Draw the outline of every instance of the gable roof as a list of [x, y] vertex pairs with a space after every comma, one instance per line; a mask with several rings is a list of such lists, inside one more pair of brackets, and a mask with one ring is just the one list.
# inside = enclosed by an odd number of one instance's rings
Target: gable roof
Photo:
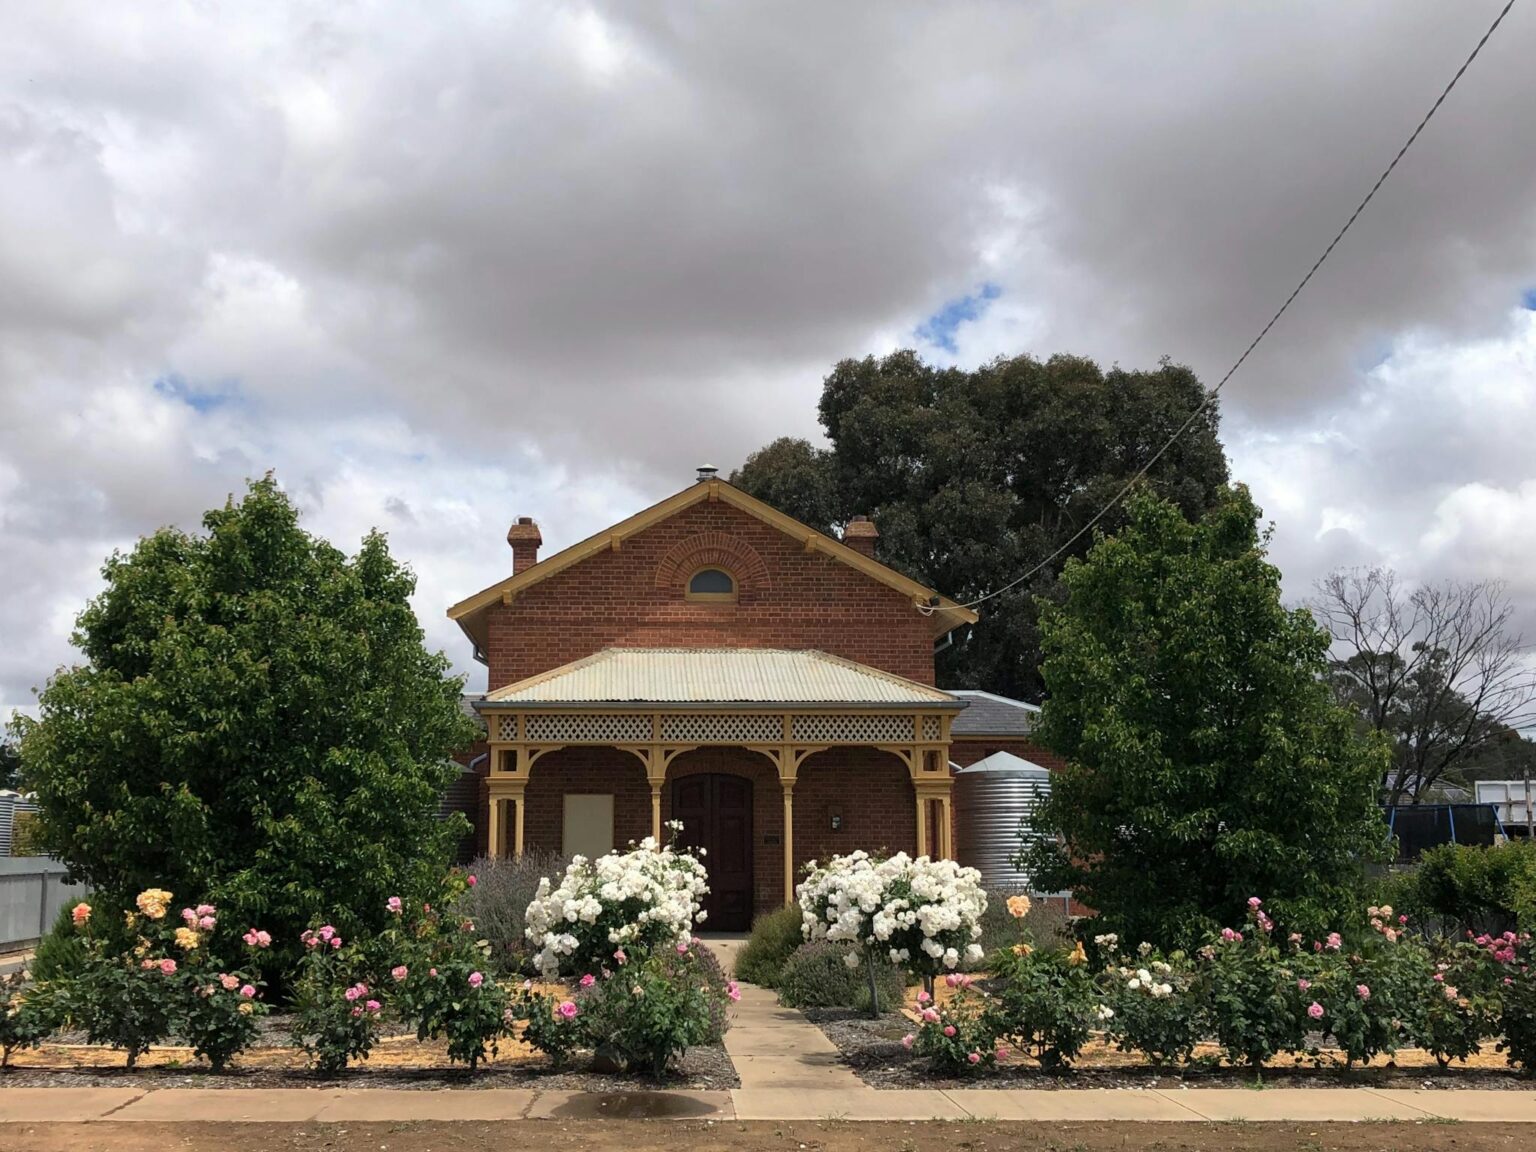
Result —
[[949, 693], [822, 651], [755, 648], [609, 648], [488, 693], [477, 705], [482, 709], [519, 705], [648, 704], [785, 704], [888, 705], [959, 709], [963, 704]]
[[622, 541], [706, 500], [724, 502], [760, 520], [815, 551], [844, 564], [911, 598], [915, 611], [937, 599], [929, 617], [934, 635], [938, 637], [965, 623], [975, 623], [977, 614], [879, 561], [865, 555], [808, 526], [716, 477], [694, 484], [636, 514], [515, 574], [450, 607], [447, 611], [482, 652], [485, 647], [484, 611], [498, 602], [510, 602], [518, 593], [600, 552], [617, 547]]
[[968, 702], [967, 708], [953, 722], [951, 732], [953, 738], [981, 736], [1028, 736], [1041, 709], [1038, 705], [979, 690], [957, 690], [949, 690], [950, 694]]

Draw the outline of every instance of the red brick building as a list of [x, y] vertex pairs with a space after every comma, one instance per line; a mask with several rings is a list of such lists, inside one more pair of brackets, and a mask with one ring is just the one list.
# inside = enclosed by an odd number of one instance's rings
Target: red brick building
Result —
[[489, 691], [474, 704], [486, 724], [484, 841], [492, 856], [540, 850], [591, 855], [661, 831], [668, 819], [684, 821], [683, 841], [706, 849], [711, 879], [711, 923], [723, 929], [745, 928], [755, 913], [788, 901], [801, 863], [858, 848], [948, 855], [952, 852], [951, 759], [969, 763], [1006, 736], [1006, 747], [1027, 747], [1027, 729], [956, 740], [954, 728], [968, 698], [934, 687], [934, 644], [975, 614], [876, 560], [874, 525], [856, 519], [838, 540], [819, 533], [705, 472], [695, 485], [558, 554], [539, 560], [540, 529], [522, 518], [508, 531], [514, 559], [510, 576], [449, 609], [488, 668]]

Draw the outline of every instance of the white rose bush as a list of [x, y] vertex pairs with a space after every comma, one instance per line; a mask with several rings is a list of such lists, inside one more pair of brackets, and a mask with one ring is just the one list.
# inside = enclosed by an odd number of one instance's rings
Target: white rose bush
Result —
[[859, 966], [861, 955], [871, 970], [872, 1008], [875, 998], [873, 965], [878, 962], [891, 963], [930, 980], [936, 975], [982, 959], [980, 919], [987, 906], [979, 871], [948, 861], [898, 854], [880, 859], [858, 850], [818, 866], [814, 860], [807, 865], [808, 876], [796, 891], [802, 915], [802, 932], [807, 941], [845, 942], [850, 946], [845, 961], [851, 968]]
[[544, 976], [592, 974], [637, 960], [662, 947], [687, 947], [692, 943], [694, 927], [706, 918], [700, 903], [709, 890], [705, 867], [693, 855], [647, 837], [624, 853], [615, 852], [593, 859], [575, 856], [557, 886], [544, 877], [526, 911], [526, 936], [538, 949], [534, 961]]

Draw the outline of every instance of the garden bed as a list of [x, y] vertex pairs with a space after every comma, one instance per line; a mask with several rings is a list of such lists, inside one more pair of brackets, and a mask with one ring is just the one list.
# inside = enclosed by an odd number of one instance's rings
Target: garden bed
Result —
[[[636, 1085], [657, 1086], [655, 1081], [636, 1075], [605, 1074], [589, 1071], [590, 1054], [577, 1053], [562, 1070], [518, 1040], [501, 1042], [497, 1055], [473, 1073], [448, 1061], [444, 1043], [420, 1043], [412, 1033], [384, 1036], [368, 1058], [339, 1075], [327, 1076], [308, 1069], [305, 1054], [286, 1036], [287, 1019], [276, 1015], [266, 1020], [261, 1044], [242, 1053], [228, 1072], [214, 1073], [185, 1047], [157, 1046], [140, 1058], [134, 1070], [124, 1067], [123, 1053], [104, 1046], [62, 1042], [13, 1053], [12, 1067], [0, 1072], [0, 1087], [93, 1087], [312, 1088], [329, 1087], [411, 1089], [469, 1088], [529, 1088], [610, 1092]], [[662, 1086], [680, 1089], [729, 1089], [740, 1085], [734, 1066], [721, 1044], [689, 1048]]]
[[[1197, 1063], [1188, 1067], [1154, 1068], [1138, 1055], [1121, 1052], [1095, 1038], [1068, 1071], [1048, 1073], [1027, 1057], [1013, 1056], [967, 1077], [945, 1079], [903, 1047], [900, 1039], [912, 1029], [913, 1021], [904, 1013], [887, 1013], [876, 1019], [845, 1009], [804, 1009], [804, 1015], [838, 1047], [842, 1059], [866, 1084], [878, 1089], [953, 1088], [1069, 1090], [1103, 1088], [1248, 1087], [1258, 1079], [1250, 1069], [1217, 1064], [1216, 1047], [1203, 1044], [1196, 1052]], [[1341, 1057], [1325, 1049], [1322, 1058], [1334, 1062], [1317, 1068], [1308, 1060], [1297, 1066], [1276, 1063], [1265, 1068], [1261, 1080], [1266, 1087], [1492, 1089], [1531, 1090], [1532, 1080], [1508, 1066], [1502, 1054], [1487, 1051], [1442, 1071], [1430, 1055], [1415, 1049], [1400, 1050], [1391, 1063], [1379, 1062], [1362, 1068], [1344, 1069]]]

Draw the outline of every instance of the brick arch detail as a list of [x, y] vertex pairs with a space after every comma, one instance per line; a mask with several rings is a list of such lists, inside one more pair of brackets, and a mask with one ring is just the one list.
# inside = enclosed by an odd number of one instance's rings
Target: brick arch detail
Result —
[[654, 585], [659, 589], [684, 590], [684, 582], [697, 570], [704, 567], [719, 567], [729, 572], [737, 582], [738, 600], [744, 595], [754, 595], [769, 590], [772, 585], [768, 566], [756, 550], [740, 538], [725, 532], [712, 531], [697, 534], [680, 541], [670, 549], [657, 566]]

